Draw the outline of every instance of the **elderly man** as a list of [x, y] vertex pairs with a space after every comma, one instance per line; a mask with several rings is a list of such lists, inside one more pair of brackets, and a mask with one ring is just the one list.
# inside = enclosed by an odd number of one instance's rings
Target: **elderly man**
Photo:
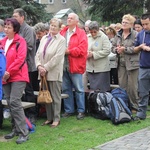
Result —
[[85, 71], [86, 67], [87, 51], [88, 44], [87, 42], [87, 38], [86, 34], [84, 30], [79, 28], [78, 25], [79, 19], [78, 15], [74, 13], [70, 13], [68, 16], [67, 22], [67, 26], [61, 31], [61, 33], [66, 39], [66, 47], [64, 67], [63, 78], [63, 93], [65, 93], [69, 95], [69, 97], [64, 100], [64, 107], [65, 113], [61, 116], [65, 118], [66, 118], [74, 114], [75, 111], [74, 104], [73, 87], [75, 91], [75, 97], [77, 108], [78, 116], [77, 114], [77, 119], [84, 119], [85, 105], [85, 99], [83, 83], [82, 79], [82, 75]]

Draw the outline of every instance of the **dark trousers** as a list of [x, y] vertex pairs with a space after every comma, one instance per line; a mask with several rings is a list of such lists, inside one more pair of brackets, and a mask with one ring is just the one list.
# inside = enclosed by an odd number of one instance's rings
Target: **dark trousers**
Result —
[[0, 128], [2, 126], [3, 122], [3, 107], [1, 99], [0, 101]]
[[110, 83], [113, 84], [118, 84], [118, 72], [117, 68], [111, 68], [110, 73]]
[[[37, 100], [35, 94], [34, 96], [34, 92], [33, 85], [37, 84], [36, 82], [32, 82], [35, 81], [32, 79], [34, 79], [36, 75], [35, 76], [35, 72], [29, 72], [29, 77], [30, 81], [31, 82], [27, 83], [25, 90], [25, 94], [23, 96], [22, 100], [26, 102], [30, 102], [37, 103]], [[28, 118], [35, 117], [37, 117], [38, 113], [37, 106], [35, 106], [30, 108], [29, 108], [25, 110], [25, 113]]]

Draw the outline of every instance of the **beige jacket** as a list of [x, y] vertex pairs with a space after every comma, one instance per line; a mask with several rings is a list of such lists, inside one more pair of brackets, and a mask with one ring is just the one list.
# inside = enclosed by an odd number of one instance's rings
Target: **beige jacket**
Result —
[[41, 39], [39, 47], [36, 54], [35, 59], [36, 67], [40, 66], [38, 65], [44, 66], [44, 68], [48, 71], [47, 76], [47, 80], [50, 81], [61, 81], [62, 83], [63, 69], [64, 58], [66, 47], [66, 43], [65, 38], [58, 33], [58, 34], [53, 37], [51, 41], [47, 47], [44, 59], [43, 57], [43, 53], [44, 47], [47, 41], [48, 35], [46, 35]]
[[93, 57], [92, 58], [88, 58], [87, 61], [86, 71], [89, 72], [105, 72], [110, 71], [109, 60], [108, 55], [110, 54], [111, 48], [111, 44], [107, 36], [101, 31], [100, 30], [96, 38], [93, 38], [89, 33], [88, 36], [88, 51], [92, 51], [93, 55]]

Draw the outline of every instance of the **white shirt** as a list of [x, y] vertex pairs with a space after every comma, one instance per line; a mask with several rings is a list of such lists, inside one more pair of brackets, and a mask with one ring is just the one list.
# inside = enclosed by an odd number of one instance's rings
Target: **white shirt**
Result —
[[70, 37], [73, 35], [76, 30], [76, 26], [70, 33], [68, 28], [67, 33], [67, 35], [66, 39], [67, 43], [67, 48], [70, 40]]
[[8, 38], [5, 45], [5, 56], [7, 52], [9, 47], [13, 40], [14, 39], [9, 40]]

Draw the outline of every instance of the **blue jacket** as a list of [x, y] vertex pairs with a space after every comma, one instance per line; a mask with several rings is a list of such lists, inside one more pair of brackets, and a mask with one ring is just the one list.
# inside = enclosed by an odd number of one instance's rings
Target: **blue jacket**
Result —
[[6, 67], [6, 61], [5, 57], [3, 53], [4, 51], [0, 49], [0, 100], [2, 100], [2, 78], [4, 74]]
[[[135, 46], [138, 46], [144, 43], [148, 46], [150, 46], [150, 31], [148, 31], [142, 30], [142, 31], [138, 33], [137, 38], [135, 42]], [[146, 51], [142, 50], [140, 54], [140, 68], [150, 68], [150, 52], [148, 51]]]

